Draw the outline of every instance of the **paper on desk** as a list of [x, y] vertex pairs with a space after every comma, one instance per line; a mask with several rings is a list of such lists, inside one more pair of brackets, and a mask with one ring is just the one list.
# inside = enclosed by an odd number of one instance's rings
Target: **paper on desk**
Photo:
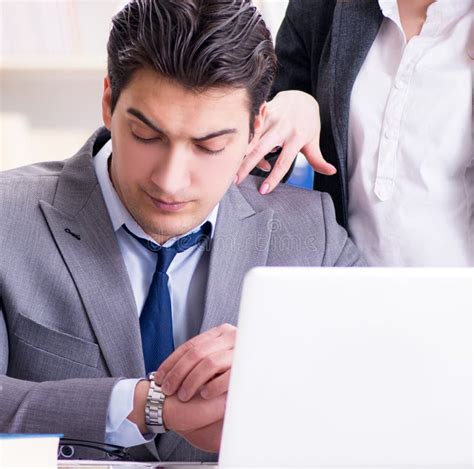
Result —
[[57, 469], [57, 457], [60, 435], [17, 434], [0, 434], [0, 469], [17, 469], [21, 468], [32, 469], [38, 468], [45, 469]]

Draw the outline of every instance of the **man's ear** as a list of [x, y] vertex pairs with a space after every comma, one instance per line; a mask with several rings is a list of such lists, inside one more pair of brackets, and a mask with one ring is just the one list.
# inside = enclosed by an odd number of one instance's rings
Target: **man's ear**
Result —
[[254, 118], [254, 132], [252, 137], [249, 143], [247, 154], [250, 154], [255, 148], [259, 141], [263, 131], [264, 127], [265, 119], [266, 118], [267, 106], [265, 102], [260, 106], [258, 114]]
[[112, 111], [111, 112], [112, 93], [108, 76], [104, 77], [104, 85], [102, 101], [102, 116], [104, 124], [106, 128], [111, 129]]

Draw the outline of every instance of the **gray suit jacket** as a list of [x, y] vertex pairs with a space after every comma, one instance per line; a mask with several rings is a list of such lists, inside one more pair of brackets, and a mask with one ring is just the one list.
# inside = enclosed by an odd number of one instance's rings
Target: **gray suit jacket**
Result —
[[274, 95], [281, 90], [296, 89], [313, 95], [318, 101], [320, 107], [321, 125], [320, 145], [323, 156], [338, 169], [337, 175], [329, 176], [315, 174], [314, 189], [327, 192], [332, 196], [336, 209], [337, 218], [340, 224], [347, 227], [348, 214], [347, 210], [349, 196], [348, 192], [347, 163], [348, 129], [350, 99], [353, 85], [363, 63], [377, 34], [383, 19], [378, 0], [290, 0], [286, 15], [277, 36], [276, 45], [279, 67], [273, 90]]
[[[67, 437], [104, 441], [106, 416], [111, 390], [120, 378], [141, 377], [145, 375], [138, 316], [130, 283], [95, 173], [91, 157], [109, 134], [100, 128], [72, 159], [29, 166], [0, 174], [0, 432], [43, 433], [63, 433]], [[226, 322], [236, 325], [243, 275], [254, 266], [352, 266], [362, 263], [358, 252], [343, 229], [336, 223], [331, 197], [320, 193], [281, 186], [272, 195], [263, 197], [257, 193], [258, 179], [250, 177], [238, 188], [232, 186], [221, 201], [211, 253], [202, 331]], [[157, 440], [158, 457], [163, 460], [216, 460], [216, 455], [197, 451], [174, 433], [168, 433]], [[153, 459], [152, 453], [143, 447], [137, 447], [134, 454], [138, 459]], [[78, 456], [89, 457], [85, 450]]]

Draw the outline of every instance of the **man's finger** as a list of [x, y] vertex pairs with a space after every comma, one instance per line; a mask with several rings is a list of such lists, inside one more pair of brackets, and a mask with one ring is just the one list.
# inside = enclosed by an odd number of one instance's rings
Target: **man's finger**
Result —
[[166, 395], [171, 395], [175, 394], [189, 374], [204, 360], [210, 355], [223, 352], [229, 350], [233, 347], [233, 343], [221, 338], [221, 337], [209, 341], [201, 345], [192, 348], [180, 358], [180, 359], [168, 373], [163, 380], [162, 389]]
[[229, 370], [224, 373], [218, 376], [208, 383], [202, 387], [200, 394], [202, 398], [207, 399], [213, 399], [219, 396], [228, 392], [229, 384], [230, 380], [231, 370]]
[[200, 388], [215, 377], [229, 371], [232, 365], [233, 353], [233, 349], [208, 355], [196, 366], [192, 370], [185, 378], [178, 391], [178, 397], [181, 401], [185, 402], [193, 398]]
[[218, 327], [216, 327], [196, 336], [179, 346], [160, 366], [155, 376], [155, 380], [158, 385], [162, 384], [165, 377], [180, 359], [184, 355], [190, 351], [191, 349], [204, 343], [210, 339], [216, 338], [222, 334], [222, 331]]
[[162, 383], [162, 389], [165, 394], [170, 395], [174, 394], [180, 387], [185, 379], [189, 374], [198, 364], [209, 356], [216, 353], [221, 353], [233, 349], [235, 344], [236, 328], [230, 325], [223, 325], [218, 328], [220, 335], [214, 336], [201, 338], [199, 342], [196, 341], [192, 347], [189, 347], [185, 353], [181, 354], [179, 359], [163, 378]]

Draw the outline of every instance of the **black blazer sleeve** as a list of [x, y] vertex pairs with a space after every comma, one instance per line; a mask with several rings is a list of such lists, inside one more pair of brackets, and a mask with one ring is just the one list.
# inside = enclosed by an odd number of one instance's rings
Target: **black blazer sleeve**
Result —
[[[318, 71], [323, 47], [330, 29], [336, 0], [290, 0], [286, 13], [277, 35], [275, 48], [278, 60], [277, 74], [273, 86], [271, 96], [274, 97], [278, 92], [288, 90], [298, 90], [311, 94], [317, 99], [316, 93], [318, 78]], [[289, 178], [294, 168], [295, 161], [283, 179], [283, 183]], [[258, 176], [266, 176], [258, 168], [251, 173]], [[271, 156], [268, 160], [273, 166], [276, 160], [276, 156]]]
[[319, 65], [324, 44], [328, 35], [332, 22], [335, 0], [290, 0], [285, 16], [276, 38], [276, 51], [278, 59], [278, 69], [272, 92], [273, 96], [281, 91], [294, 89], [306, 92], [316, 97], [316, 93]]
[[383, 16], [377, 0], [290, 0], [284, 20], [277, 36], [276, 47], [279, 64], [273, 90], [274, 95], [280, 91], [294, 89], [309, 93], [318, 101], [320, 109], [321, 126], [320, 147], [325, 159], [339, 170], [333, 177], [315, 173], [314, 188], [320, 191], [329, 193], [334, 201], [338, 222], [347, 228], [348, 214], [348, 205], [347, 154], [349, 109], [351, 92], [354, 81], [376, 36], [382, 22]]

